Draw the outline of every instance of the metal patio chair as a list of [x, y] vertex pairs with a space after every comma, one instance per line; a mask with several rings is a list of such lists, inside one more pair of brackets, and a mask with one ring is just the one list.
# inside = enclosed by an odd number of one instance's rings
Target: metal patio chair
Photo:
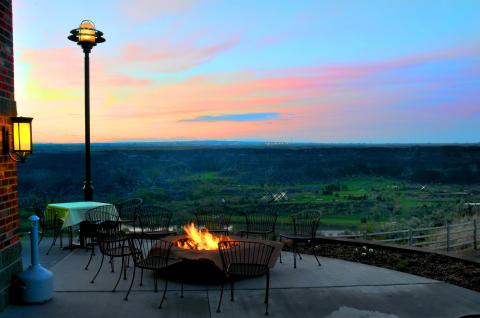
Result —
[[245, 219], [246, 226], [246, 230], [241, 230], [240, 233], [241, 237], [246, 236], [247, 238], [252, 235], [261, 237], [264, 239], [271, 238], [275, 239], [275, 228], [278, 215], [274, 210], [272, 206], [258, 206], [254, 208], [255, 212], [254, 213], [242, 212]]
[[128, 245], [128, 241], [127, 237], [121, 228], [121, 224], [116, 220], [107, 220], [95, 225], [98, 243], [102, 256], [100, 265], [96, 273], [90, 282], [93, 284], [101, 269], [102, 268], [105, 256], [110, 258], [112, 273], [114, 270], [113, 266], [115, 258], [121, 258], [122, 260], [118, 278], [112, 292], [115, 292], [122, 276], [123, 271], [124, 280], [127, 280], [126, 274], [127, 260], [132, 255], [131, 250]]
[[143, 200], [140, 198], [133, 198], [118, 202], [114, 204], [114, 205], [118, 213], [121, 223], [129, 227], [134, 225], [137, 219], [140, 206], [143, 204]]
[[139, 208], [138, 218], [138, 222], [141, 229], [141, 234], [145, 236], [151, 236], [164, 237], [170, 235], [176, 235], [176, 232], [169, 229], [171, 220], [173, 213], [169, 210], [165, 208], [159, 206], [151, 205], [146, 205]]
[[223, 206], [209, 206], [205, 207], [198, 208], [194, 214], [196, 219], [196, 226], [200, 228], [204, 228], [212, 233], [224, 235], [228, 235], [230, 226], [231, 214], [228, 208]]
[[39, 243], [43, 240], [44, 236], [49, 233], [53, 234], [53, 239], [51, 244], [46, 253], [46, 255], [49, 255], [51, 249], [56, 243], [59, 236], [60, 238], [60, 248], [63, 248], [63, 221], [57, 215], [55, 210], [50, 210], [48, 209], [44, 210], [37, 208], [35, 210], [35, 214], [40, 218], [39, 223], [41, 231]]
[[[296, 256], [298, 255], [300, 259], [302, 259], [298, 245], [311, 249], [316, 260], [319, 266], [321, 265], [315, 250], [315, 240], [320, 220], [321, 213], [317, 211], [304, 211], [299, 213], [292, 215], [292, 222], [293, 232], [286, 234], [280, 234], [280, 240], [285, 239], [291, 242], [293, 252], [294, 262], [294, 268], [296, 268]], [[282, 263], [282, 257], [280, 252], [280, 263]]]
[[[271, 246], [260, 242], [238, 241], [223, 241], [218, 244], [223, 266], [223, 270], [227, 279], [230, 283], [231, 293], [231, 301], [234, 301], [234, 281], [236, 278], [247, 277], [256, 277], [266, 275], [266, 291], [264, 301], [266, 305], [265, 315], [269, 315], [268, 314], [270, 275], [269, 264], [274, 248]], [[223, 282], [222, 284], [220, 297], [217, 309], [217, 313], [219, 313], [223, 296], [224, 284]]]
[[[124, 298], [125, 302], [127, 300], [134, 282], [136, 270], [137, 268], [141, 269], [143, 277], [143, 270], [150, 270], [154, 272], [154, 280], [155, 292], [158, 292], [158, 281], [159, 275], [163, 276], [165, 283], [162, 298], [159, 307], [161, 310], [165, 297], [168, 284], [168, 267], [180, 261], [170, 257], [172, 242], [164, 241], [160, 237], [136, 235], [129, 237], [129, 245], [133, 260], [134, 268], [132, 279], [128, 290]], [[183, 298], [183, 282], [181, 285], [181, 298]]]
[[105, 223], [109, 224], [113, 222], [118, 222], [118, 215], [116, 212], [114, 206], [109, 205], [92, 208], [85, 213], [85, 220], [81, 227], [83, 238], [84, 236], [85, 247], [91, 248], [90, 256], [88, 262], [85, 267], [85, 270], [87, 270], [95, 253], [95, 247], [98, 243], [98, 239], [100, 227]]

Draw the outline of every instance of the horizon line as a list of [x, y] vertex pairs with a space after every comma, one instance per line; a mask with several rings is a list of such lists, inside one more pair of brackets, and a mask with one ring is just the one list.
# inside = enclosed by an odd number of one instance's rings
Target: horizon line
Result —
[[[145, 140], [124, 140], [116, 141], [92, 142], [91, 145], [120, 144], [162, 144], [181, 143], [185, 144], [192, 143], [200, 144], [205, 143], [219, 143], [226, 144], [230, 143], [245, 144], [283, 145], [480, 145], [480, 141], [474, 142], [323, 142], [301, 141], [278, 141], [256, 140], [226, 140], [207, 139], [203, 140], [151, 140], [153, 141]], [[84, 145], [84, 142], [64, 142], [66, 143], [58, 142], [34, 142], [33, 145]]]

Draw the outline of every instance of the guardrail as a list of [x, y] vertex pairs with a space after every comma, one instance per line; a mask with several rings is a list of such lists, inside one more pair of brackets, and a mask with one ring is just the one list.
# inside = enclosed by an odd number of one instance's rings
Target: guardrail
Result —
[[479, 221], [475, 219], [468, 222], [456, 224], [448, 224], [444, 226], [434, 227], [430, 227], [381, 232], [364, 232], [359, 234], [349, 235], [343, 235], [337, 236], [343, 238], [359, 238], [369, 240], [376, 240], [381, 242], [427, 248], [434, 250], [440, 250], [447, 251], [471, 248], [477, 249], [480, 241]]

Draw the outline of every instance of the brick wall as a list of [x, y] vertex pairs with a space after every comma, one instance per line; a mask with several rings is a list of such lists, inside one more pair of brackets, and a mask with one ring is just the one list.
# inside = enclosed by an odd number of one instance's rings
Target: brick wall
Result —
[[[17, 178], [16, 163], [10, 159], [8, 155], [4, 155], [3, 148], [0, 152], [0, 311], [5, 307], [9, 299], [9, 289], [12, 276], [22, 270], [21, 253], [21, 247], [18, 234], [19, 224], [18, 196], [17, 191]], [[5, 126], [11, 131], [11, 125], [10, 116], [16, 116], [16, 105], [14, 99], [14, 78], [13, 55], [12, 18], [12, 4], [11, 0], [0, 0], [0, 129]]]

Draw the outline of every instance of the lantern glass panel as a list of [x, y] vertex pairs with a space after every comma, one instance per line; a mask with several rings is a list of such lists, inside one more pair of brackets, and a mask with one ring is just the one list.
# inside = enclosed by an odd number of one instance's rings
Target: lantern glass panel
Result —
[[14, 151], [17, 152], [31, 152], [31, 144], [32, 146], [31, 139], [31, 123], [21, 122], [19, 123], [14, 123], [13, 125]]
[[95, 43], [96, 39], [96, 33], [95, 26], [92, 22], [87, 20], [88, 21], [83, 21], [80, 26], [78, 34], [78, 41], [81, 42], [86, 42]]

